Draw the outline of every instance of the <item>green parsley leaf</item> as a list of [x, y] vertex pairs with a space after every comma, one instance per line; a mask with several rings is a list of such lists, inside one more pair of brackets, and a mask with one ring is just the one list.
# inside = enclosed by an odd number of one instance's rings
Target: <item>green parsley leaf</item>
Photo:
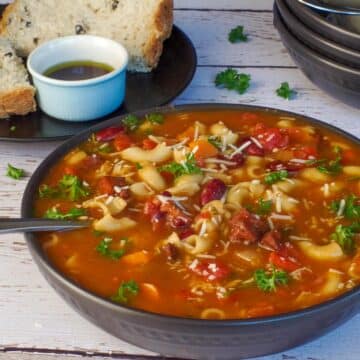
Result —
[[99, 237], [104, 235], [105, 233], [105, 232], [97, 230], [93, 230], [93, 232], [94, 236]]
[[117, 292], [117, 294], [111, 297], [111, 300], [116, 301], [114, 302], [127, 303], [129, 300], [130, 296], [136, 296], [139, 292], [140, 289], [138, 284], [133, 280], [131, 280], [127, 282], [122, 282]]
[[259, 215], [266, 215], [270, 213], [272, 208], [272, 200], [267, 200], [259, 199], [258, 206], [256, 213]]
[[136, 130], [141, 125], [142, 121], [136, 116], [131, 114], [127, 116], [122, 120], [122, 123], [126, 128], [128, 131], [132, 132]]
[[338, 225], [335, 230], [335, 232], [330, 235], [330, 238], [338, 243], [346, 254], [350, 254], [354, 252], [356, 245], [354, 238], [356, 233], [360, 232], [360, 222], [356, 222], [348, 226], [342, 225]]
[[[351, 220], [354, 219], [358, 219], [360, 216], [360, 205], [358, 205], [359, 200], [358, 196], [357, 198], [354, 194], [350, 194], [345, 200], [345, 205], [343, 209], [343, 213], [339, 215], [344, 215], [344, 217]], [[339, 212], [341, 200], [334, 200], [330, 205], [330, 209], [335, 213], [337, 214]]]
[[265, 292], [271, 292], [275, 291], [278, 285], [285, 285], [289, 283], [289, 277], [286, 271], [276, 269], [273, 267], [271, 271], [266, 271], [263, 269], [259, 269], [254, 272], [254, 279], [259, 289]]
[[39, 194], [40, 198], [59, 198], [74, 201], [78, 200], [85, 197], [89, 195], [90, 193], [89, 189], [83, 185], [82, 181], [76, 176], [72, 175], [65, 175], [59, 182], [57, 186], [53, 187], [47, 186], [49, 185], [44, 184], [39, 187]]
[[289, 100], [295, 96], [297, 92], [293, 89], [291, 89], [288, 82], [283, 82], [280, 87], [276, 90], [276, 92], [278, 96], [283, 98]]
[[89, 195], [90, 193], [88, 188], [84, 186], [82, 182], [77, 176], [73, 175], [64, 175], [64, 176], [59, 182], [59, 187], [63, 198], [66, 198], [72, 201], [75, 201], [85, 197]]
[[135, 163], [136, 169], [138, 169], [139, 170], [143, 168], [141, 164], [137, 162]]
[[164, 123], [164, 116], [162, 114], [158, 113], [153, 113], [151, 114], [147, 114], [145, 117], [145, 119], [149, 121], [149, 122], [153, 124], [157, 124], [160, 125]]
[[105, 154], [113, 152], [113, 148], [112, 147], [109, 143], [104, 143], [98, 148], [98, 152], [101, 153]]
[[282, 180], [286, 178], [288, 178], [289, 175], [287, 170], [277, 170], [279, 171], [272, 172], [266, 175], [264, 179], [265, 183], [270, 185]]
[[234, 28], [229, 32], [228, 37], [229, 42], [234, 43], [242, 42], [246, 42], [248, 39], [247, 35], [245, 34], [244, 33], [244, 27], [242, 26], [238, 26]]
[[17, 168], [13, 166], [10, 164], [8, 164], [6, 176], [10, 177], [17, 180], [25, 176], [25, 172], [23, 169]]
[[336, 155], [336, 157], [334, 160], [330, 160], [327, 162], [323, 160], [319, 160], [320, 165], [316, 167], [322, 173], [334, 176], [339, 174], [342, 170], [342, 167], [341, 162], [342, 158], [341, 153], [342, 151], [340, 147], [334, 147], [333, 151]]
[[42, 184], [39, 188], [39, 194], [40, 198], [55, 198], [59, 197], [60, 192], [58, 188], [56, 187], [51, 187], [45, 184]]
[[218, 136], [209, 136], [208, 138], [208, 142], [212, 145], [218, 149], [222, 149], [222, 142], [220, 137]]
[[14, 125], [10, 127], [10, 132], [14, 132], [16, 129], [16, 125], [15, 127]]
[[230, 68], [226, 70], [217, 74], [215, 80], [215, 86], [225, 88], [229, 90], [235, 90], [240, 94], [244, 94], [250, 85], [251, 76], [249, 74], [239, 73], [234, 69]]
[[185, 161], [181, 163], [173, 162], [169, 164], [163, 166], [158, 169], [162, 172], [169, 172], [173, 174], [176, 178], [183, 175], [192, 174], [200, 174], [202, 173], [201, 169], [197, 166], [195, 158], [193, 153], [191, 153], [186, 155], [186, 161]]
[[113, 260], [117, 260], [121, 258], [125, 253], [125, 249], [121, 249], [115, 250], [111, 249], [110, 246], [113, 240], [113, 239], [109, 237], [105, 237], [98, 245], [95, 250], [100, 253], [100, 254]]
[[58, 220], [65, 220], [78, 218], [78, 217], [86, 215], [86, 211], [84, 209], [78, 208], [74, 208], [70, 209], [67, 213], [61, 213], [58, 208], [53, 207], [53, 208], [48, 209], [44, 215], [44, 218]]

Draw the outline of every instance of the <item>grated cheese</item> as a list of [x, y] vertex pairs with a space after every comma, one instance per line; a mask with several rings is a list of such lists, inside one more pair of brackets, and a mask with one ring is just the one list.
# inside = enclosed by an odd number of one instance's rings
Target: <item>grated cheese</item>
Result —
[[207, 220], [203, 221], [199, 232], [199, 236], [201, 237], [206, 233], [207, 227], [206, 221]]
[[219, 159], [211, 158], [209, 158], [204, 161], [207, 163], [222, 164], [232, 166], [236, 165], [236, 163], [235, 162]]
[[296, 241], [311, 241], [311, 239], [306, 237], [296, 236], [293, 235], [289, 236], [289, 239]]
[[338, 217], [342, 216], [345, 209], [346, 202], [345, 199], [341, 199], [339, 204], [339, 208], [337, 214]]
[[250, 141], [248, 141], [243, 144], [233, 152], [231, 156], [233, 157], [235, 155], [242, 152], [244, 150], [252, 144], [252, 142]]
[[272, 219], [281, 220], [285, 220], [285, 221], [289, 220], [289, 221], [293, 220], [293, 217], [289, 215], [273, 214], [271, 214], [270, 218]]
[[261, 143], [254, 137], [250, 137], [250, 138], [256, 146], [257, 146], [262, 149], [263, 147]]

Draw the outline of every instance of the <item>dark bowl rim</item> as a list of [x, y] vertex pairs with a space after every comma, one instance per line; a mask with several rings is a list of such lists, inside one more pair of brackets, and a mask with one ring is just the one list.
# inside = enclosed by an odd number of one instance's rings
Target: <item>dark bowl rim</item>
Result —
[[[273, 13], [274, 11], [274, 24], [280, 33], [280, 37], [284, 36], [288, 38], [294, 46], [299, 48], [298, 54], [301, 50], [301, 56], [306, 57], [307, 61], [315, 62], [322, 67], [324, 64], [328, 67], [336, 71], [340, 71], [344, 76], [345, 72], [347, 76], [354, 76], [360, 80], [360, 69], [353, 68], [347, 65], [341, 64], [317, 52], [302, 42], [298, 39], [296, 37], [286, 25], [281, 15], [276, 3], [274, 1]], [[284, 46], [288, 47], [287, 45]], [[281, 29], [278, 28], [281, 27]]]
[[[323, 36], [323, 35], [316, 32], [312, 29], [306, 26], [300, 20], [290, 9], [285, 0], [274, 0], [285, 24], [289, 29], [291, 24], [291, 32], [300, 41], [311, 49], [318, 52], [319, 54], [329, 58], [332, 62], [338, 60], [342, 64], [343, 64], [345, 56], [350, 56], [348, 63], [344, 63], [345, 66], [353, 67], [357, 69], [360, 67], [360, 50], [356, 50], [345, 46]], [[332, 53], [334, 57], [339, 57], [335, 60], [328, 55], [324, 54], [325, 48], [328, 53]], [[307, 44], [303, 38], [309, 38], [311, 39]], [[316, 46], [318, 42], [319, 47]]]
[[[38, 266], [51, 274], [58, 281], [75, 292], [79, 296], [85, 297], [103, 307], [107, 307], [118, 312], [159, 321], [171, 322], [178, 325], [199, 326], [232, 327], [247, 326], [279, 322], [294, 319], [305, 316], [310, 316], [315, 312], [323, 311], [342, 302], [360, 296], [360, 285], [335, 298], [307, 308], [267, 317], [260, 317], [252, 319], [230, 319], [218, 320], [187, 318], [155, 313], [118, 304], [100, 296], [80, 286], [70, 279], [65, 277], [44, 255], [35, 244], [35, 235], [31, 233], [23, 233], [28, 247], [35, 262], [39, 262]], [[238, 111], [262, 111], [280, 115], [299, 118], [311, 124], [319, 126], [341, 135], [360, 146], [360, 139], [349, 133], [337, 127], [317, 119], [304, 115], [285, 110], [262, 106], [239, 104], [215, 103], [195, 103], [193, 104], [174, 105], [138, 111], [133, 113], [140, 117], [148, 113], [157, 112], [167, 113], [192, 111], [206, 111], [210, 110], [217, 111], [223, 110]], [[21, 204], [21, 217], [27, 217], [32, 216], [32, 205], [37, 188], [44, 176], [52, 165], [77, 145], [88, 138], [90, 134], [103, 128], [119, 123], [126, 115], [121, 115], [105, 121], [81, 132], [60, 145], [45, 158], [36, 169], [32, 175], [24, 191]]]
[[[312, 9], [296, 0], [285, 0], [287, 6], [289, 3], [294, 4], [294, 8], [296, 8], [300, 11], [307, 17], [311, 19], [311, 21], [315, 22], [319, 24], [324, 28], [333, 33], [337, 33], [339, 37], [341, 35], [345, 37], [354, 41], [356, 40], [360, 40], [360, 34], [355, 33], [350, 31], [345, 28], [338, 26], [327, 21], [323, 17], [319, 15]], [[292, 6], [289, 7], [293, 10]]]

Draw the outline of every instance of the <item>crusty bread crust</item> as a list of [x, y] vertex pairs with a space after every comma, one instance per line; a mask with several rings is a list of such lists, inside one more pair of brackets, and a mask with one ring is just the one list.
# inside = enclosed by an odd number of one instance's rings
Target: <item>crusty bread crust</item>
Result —
[[157, 65], [163, 50], [163, 43], [171, 34], [173, 22], [173, 0], [163, 0], [161, 4], [155, 17], [155, 27], [161, 36], [153, 36], [145, 50], [145, 57], [147, 61], [151, 68], [155, 68]]
[[8, 20], [10, 16], [13, 11], [16, 11], [16, 8], [18, 0], [13, 1], [15, 2], [8, 4], [2, 14], [2, 16], [0, 22], [0, 35], [5, 36], [6, 34], [6, 27], [8, 23]]
[[35, 89], [30, 86], [22, 86], [13, 89], [9, 91], [0, 92], [0, 118], [6, 118], [12, 115], [25, 115], [31, 112], [36, 110], [36, 103], [34, 97], [35, 93]]

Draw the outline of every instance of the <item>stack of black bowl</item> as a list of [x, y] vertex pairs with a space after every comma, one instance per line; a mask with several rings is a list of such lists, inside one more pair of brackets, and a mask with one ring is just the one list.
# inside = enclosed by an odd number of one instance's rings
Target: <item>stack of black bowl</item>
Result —
[[274, 9], [274, 24], [278, 31], [285, 46], [295, 62], [312, 82], [331, 95], [347, 104], [360, 108], [360, 34], [346, 29], [329, 20], [328, 14], [316, 11], [304, 5], [297, 0], [275, 0]]

